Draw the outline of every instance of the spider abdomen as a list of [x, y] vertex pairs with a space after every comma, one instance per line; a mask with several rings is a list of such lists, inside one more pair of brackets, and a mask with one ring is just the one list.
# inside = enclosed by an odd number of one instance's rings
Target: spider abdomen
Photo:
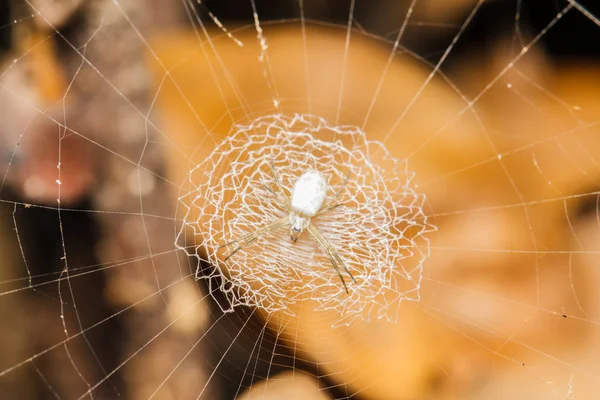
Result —
[[326, 196], [327, 188], [327, 184], [323, 175], [316, 171], [308, 171], [301, 176], [296, 182], [292, 190], [291, 203], [292, 209], [296, 212], [308, 217], [312, 217], [315, 216], [322, 206]]

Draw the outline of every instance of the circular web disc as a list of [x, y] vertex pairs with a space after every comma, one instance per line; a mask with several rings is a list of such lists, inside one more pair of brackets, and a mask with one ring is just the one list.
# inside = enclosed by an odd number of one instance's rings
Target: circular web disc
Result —
[[[210, 290], [225, 292], [229, 305], [223, 311], [230, 311], [238, 305], [258, 307], [270, 312], [280, 311], [293, 315], [293, 304], [311, 299], [319, 305], [316, 309], [334, 311], [341, 317], [336, 324], [348, 324], [357, 317], [367, 320], [373, 316], [394, 321], [401, 300], [418, 300], [423, 262], [429, 254], [428, 242], [423, 234], [433, 230], [422, 210], [424, 196], [416, 193], [405, 162], [393, 158], [381, 143], [369, 141], [359, 128], [351, 126], [332, 126], [322, 119], [308, 115], [271, 115], [257, 119], [249, 125], [236, 125], [229, 136], [218, 145], [207, 159], [190, 171], [189, 180], [192, 190], [180, 199], [187, 211], [180, 237], [188, 227], [193, 229], [197, 245], [187, 253], [199, 259], [197, 279], [209, 279]], [[261, 235], [255, 242], [223, 261], [233, 246], [223, 246], [289, 214], [275, 193], [277, 178], [287, 199], [297, 179], [308, 170], [317, 170], [327, 178], [328, 190], [324, 206], [331, 200], [342, 205], [312, 219], [312, 223], [333, 247], [356, 281], [345, 270], [339, 269], [348, 287], [348, 293], [324, 249], [305, 231], [294, 244], [290, 239], [289, 227]], [[208, 273], [201, 268], [200, 261], [206, 261], [213, 267]]]

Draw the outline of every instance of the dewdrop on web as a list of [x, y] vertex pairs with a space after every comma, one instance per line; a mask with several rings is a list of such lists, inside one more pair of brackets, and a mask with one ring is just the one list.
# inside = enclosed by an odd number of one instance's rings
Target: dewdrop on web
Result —
[[[177, 242], [179, 247], [198, 259], [197, 279], [208, 279], [209, 291], [218, 290], [226, 295], [228, 305], [221, 305], [225, 313], [241, 305], [257, 307], [269, 313], [280, 312], [294, 316], [294, 307], [307, 300], [317, 304], [316, 311], [334, 312], [339, 316], [334, 325], [349, 325], [353, 320], [377, 318], [395, 322], [401, 301], [418, 301], [424, 262], [430, 254], [427, 233], [436, 230], [423, 212], [424, 195], [417, 193], [406, 162], [393, 158], [381, 143], [367, 140], [365, 133], [355, 126], [333, 126], [323, 119], [310, 115], [285, 116], [277, 114], [259, 118], [247, 125], [235, 125], [229, 135], [216, 147], [208, 158], [190, 171], [189, 178], [190, 191], [179, 198], [187, 211]], [[183, 236], [191, 230], [193, 234], [193, 247], [183, 247]]]

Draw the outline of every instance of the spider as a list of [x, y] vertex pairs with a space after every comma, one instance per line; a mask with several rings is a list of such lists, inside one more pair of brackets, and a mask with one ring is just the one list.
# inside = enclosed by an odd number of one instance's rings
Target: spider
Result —
[[234, 249], [225, 257], [225, 262], [236, 253], [257, 240], [263, 235], [280, 229], [289, 228], [291, 241], [296, 242], [301, 233], [305, 230], [326, 254], [340, 279], [347, 294], [349, 294], [345, 280], [341, 272], [342, 267], [355, 284], [356, 281], [344, 262], [329, 242], [311, 222], [312, 218], [316, 218], [342, 205], [337, 200], [348, 180], [350, 172], [346, 177], [342, 187], [336, 192], [331, 200], [324, 204], [326, 196], [327, 186], [326, 180], [322, 174], [315, 170], [311, 170], [300, 176], [293, 187], [291, 199], [284, 194], [281, 183], [277, 175], [272, 160], [270, 164], [273, 174], [276, 188], [274, 189], [268, 184], [264, 183], [265, 188], [278, 199], [281, 205], [290, 215], [274, 221], [260, 228], [233, 241], [222, 244], [219, 248], [235, 245]]

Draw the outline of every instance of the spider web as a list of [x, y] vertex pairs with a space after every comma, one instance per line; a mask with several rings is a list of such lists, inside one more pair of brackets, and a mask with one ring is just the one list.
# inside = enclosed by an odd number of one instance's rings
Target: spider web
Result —
[[[0, 82], [2, 168], [0, 247], [0, 389], [6, 398], [283, 398], [521, 398], [594, 399], [600, 384], [598, 348], [598, 258], [600, 238], [598, 51], [600, 20], [592, 2], [504, 0], [375, 2], [358, 0], [275, 4], [255, 1], [154, 2], [29, 0], [4, 4]], [[218, 247], [286, 214], [264, 184], [273, 182], [272, 161], [288, 196], [296, 179], [308, 169], [317, 169], [328, 178], [328, 199], [340, 188], [345, 204], [313, 221], [355, 275], [347, 295], [327, 256], [305, 234], [293, 245], [284, 231], [270, 233], [224, 262], [225, 250]]]
[[[305, 299], [319, 303], [318, 310], [333, 310], [341, 316], [333, 325], [348, 324], [357, 316], [368, 320], [372, 315], [394, 321], [401, 300], [417, 300], [423, 263], [428, 254], [428, 246], [424, 234], [434, 229], [427, 222], [422, 210], [424, 197], [416, 194], [412, 186], [412, 175], [406, 171], [406, 164], [392, 158], [380, 143], [367, 141], [366, 136], [358, 127], [332, 126], [322, 119], [305, 115], [286, 116], [274, 115], [259, 118], [247, 126], [235, 125], [232, 133], [217, 146], [209, 158], [190, 172], [190, 183], [195, 189], [182, 197], [182, 204], [191, 204], [185, 218], [181, 234], [185, 234], [186, 227], [191, 227], [198, 243], [191, 255], [199, 259], [197, 278], [212, 281], [216, 274], [221, 283], [219, 290], [230, 295], [230, 310], [239, 305], [259, 307], [270, 313], [281, 311], [294, 315], [292, 305]], [[304, 238], [293, 244], [280, 232], [272, 232], [268, 238], [259, 238], [260, 245], [246, 248], [223, 268], [217, 254], [223, 243], [228, 243], [253, 232], [267, 222], [285, 217], [280, 202], [264, 183], [274, 181], [272, 163], [283, 187], [290, 188], [303, 171], [316, 170], [324, 174], [330, 182], [338, 182], [339, 188], [330, 188], [330, 197], [339, 191], [343, 204], [332, 212], [316, 218], [314, 223], [334, 247], [357, 281], [346, 296], [338, 277], [327, 264], [328, 258], [315, 242]], [[204, 275], [200, 266], [203, 260], [217, 267], [212, 274]], [[373, 155], [379, 154], [376, 165]], [[288, 190], [284, 195], [290, 198], [291, 194]]]

